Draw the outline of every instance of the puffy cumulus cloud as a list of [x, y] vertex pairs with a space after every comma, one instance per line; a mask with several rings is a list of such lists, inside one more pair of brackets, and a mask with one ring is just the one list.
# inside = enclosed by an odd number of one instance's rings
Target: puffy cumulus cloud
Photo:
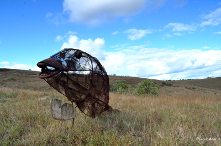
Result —
[[34, 67], [26, 64], [22, 64], [14, 63], [12, 64], [6, 61], [2, 62], [0, 62], [0, 64], [1, 64], [3, 68], [18, 69], [25, 70], [29, 70], [30, 69], [36, 71], [40, 71], [40, 68], [36, 66]]
[[[105, 43], [104, 39], [100, 38], [95, 39], [94, 41], [91, 39], [82, 39], [80, 40], [77, 36], [73, 35], [69, 35], [69, 36], [66, 42], [64, 42], [61, 48], [61, 49], [68, 48], [77, 48], [88, 53], [94, 57], [98, 58], [98, 59], [105, 68], [108, 73], [115, 73], [121, 69], [125, 64], [126, 59], [125, 58], [125, 54], [121, 52], [106, 52], [101, 49], [104, 48], [105, 44]], [[114, 46], [117, 47], [118, 47], [118, 45]]]
[[187, 25], [180, 23], [171, 23], [167, 24], [164, 28], [171, 28], [172, 26], [172, 31], [179, 31], [177, 32], [182, 31], [195, 31], [196, 30], [196, 26], [192, 25]]
[[123, 32], [125, 33], [129, 33], [128, 38], [128, 39], [132, 40], [136, 40], [139, 39], [147, 34], [149, 34], [153, 32], [149, 30], [143, 30], [139, 29], [141, 30], [134, 29], [130, 29]]
[[100, 49], [105, 47], [104, 46], [105, 42], [104, 39], [100, 38], [96, 38], [94, 41], [90, 38], [86, 40], [83, 39], [79, 40], [79, 38], [75, 35], [69, 35], [69, 38], [68, 36], [66, 43], [65, 41], [61, 47], [61, 49], [68, 48], [77, 48], [82, 50], [86, 52], [99, 59], [100, 60], [104, 60], [105, 58], [105, 56], [104, 52]]
[[167, 48], [160, 49], [158, 48], [148, 48], [144, 45], [136, 46], [120, 45], [115, 45], [114, 48], [118, 51], [112, 52], [106, 52], [102, 49], [105, 45], [104, 39], [98, 38], [94, 40], [90, 39], [80, 39], [74, 35], [69, 35], [68, 39], [63, 44], [61, 48], [78, 48], [90, 54], [98, 59], [105, 68], [108, 74], [126, 75], [142, 77], [146, 77], [158, 79], [175, 79], [198, 78], [205, 78], [209, 76], [220, 76], [221, 68], [221, 50], [209, 50], [203, 51], [199, 49], [187, 50], [171, 50]]
[[145, 6], [146, 0], [97, 0], [93, 1], [89, 0], [80, 0], [82, 1], [76, 0], [64, 0], [63, 5], [63, 12], [65, 12], [69, 14], [69, 20], [72, 22], [88, 23], [89, 24], [95, 25], [99, 24], [104, 21], [109, 21], [113, 18], [121, 16], [125, 16], [133, 14], [138, 12], [142, 10]]
[[128, 69], [134, 70], [136, 75], [137, 77], [137, 75], [141, 77], [150, 76], [152, 76], [164, 73], [165, 67], [162, 62], [155, 60], [157, 61], [142, 61], [138, 63], [135, 63], [129, 66], [128, 64]]
[[117, 73], [116, 74], [123, 72], [127, 74], [118, 74], [121, 75], [126, 75], [142, 77], [146, 77], [158, 79], [175, 79], [198, 78], [205, 78], [209, 76], [220, 76], [219, 72], [221, 71], [221, 50], [216, 50], [202, 51], [197, 49], [191, 50], [184, 50], [178, 51], [166, 49], [150, 48], [145, 48], [139, 47], [142, 49], [131, 49], [127, 48], [119, 52], [117, 52], [111, 55], [109, 54], [106, 55], [106, 62], [103, 62], [104, 65], [109, 74]]
[[[104, 22], [108, 22], [115, 18], [120, 17], [122, 17], [122, 21], [125, 23], [128, 23], [133, 19], [130, 17], [142, 11], [146, 11], [149, 12], [153, 10], [163, 6], [167, 1], [169, 2], [173, 2], [175, 5], [182, 6], [188, 1], [186, 0], [93, 0], [95, 1], [89, 0], [64, 0], [63, 3], [63, 13], [59, 13], [55, 14], [48, 12], [45, 16], [48, 21], [53, 24], [58, 25], [61, 23], [73, 22], [74, 23], [83, 23], [88, 24], [94, 26], [98, 25]], [[68, 17], [66, 20], [66, 16]]]
[[121, 70], [125, 65], [127, 60], [126, 58], [126, 54], [125, 54], [121, 52], [114, 52], [116, 53], [110, 52], [112, 53], [106, 53], [106, 56], [104, 61], [101, 61], [101, 63], [105, 68], [108, 73], [108, 74], [112, 74], [117, 72]]
[[201, 24], [201, 26], [212, 25], [212, 26], [216, 26], [220, 24], [221, 22], [221, 7], [212, 12], [206, 15], [202, 15], [202, 17], [204, 20]]
[[[218, 70], [221, 70], [220, 67], [218, 68], [221, 64], [221, 51], [210, 50], [208, 51], [203, 51], [195, 49], [196, 50], [183, 50], [181, 51], [165, 50], [149, 52], [146, 56], [148, 57], [141, 59], [145, 61], [143, 61], [132, 66], [132, 70], [133, 69], [137, 71], [135, 72], [137, 76], [145, 76], [147, 77], [163, 79], [163, 77], [168, 76], [172, 78], [177, 79], [182, 76], [182, 78], [200, 78], [198, 77], [206, 78], [210, 74]], [[217, 74], [216, 74], [216, 76], [221, 76]], [[143, 52], [142, 50], [139, 51]], [[171, 78], [166, 78], [169, 79]]]

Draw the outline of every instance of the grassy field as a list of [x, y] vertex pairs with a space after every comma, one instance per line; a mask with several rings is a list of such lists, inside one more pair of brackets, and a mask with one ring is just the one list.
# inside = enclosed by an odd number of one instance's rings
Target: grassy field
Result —
[[[73, 126], [71, 121], [57, 121], [52, 118], [50, 112], [50, 99], [55, 98], [60, 99], [64, 102], [68, 102], [67, 98], [63, 96], [53, 89], [41, 80], [36, 78], [36, 82], [28, 83], [28, 81], [32, 77], [34, 81], [36, 76], [32, 74], [20, 76], [19, 75], [13, 76], [8, 74], [0, 77], [0, 145], [143, 145], [217, 145], [221, 145], [221, 98], [220, 90], [216, 89], [205, 88], [187, 83], [187, 81], [175, 83], [170, 87], [163, 87], [159, 89], [159, 96], [151, 96], [141, 97], [128, 94], [118, 94], [110, 93], [110, 106], [121, 111], [120, 113], [108, 113], [97, 117], [93, 119], [84, 115], [77, 108], [77, 115]], [[206, 84], [210, 87], [213, 85]], [[195, 82], [195, 84], [202, 84]]]

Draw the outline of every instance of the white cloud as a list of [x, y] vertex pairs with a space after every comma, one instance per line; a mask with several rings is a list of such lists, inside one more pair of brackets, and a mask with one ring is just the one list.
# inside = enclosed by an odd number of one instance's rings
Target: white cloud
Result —
[[180, 33], [173, 33], [174, 35], [179, 36], [184, 36]]
[[142, 10], [145, 6], [145, 0], [95, 0], [96, 1], [86, 0], [82, 1], [76, 0], [64, 0], [63, 5], [63, 12], [65, 12], [69, 14], [69, 20], [72, 22], [77, 22], [90, 24], [95, 25], [99, 24], [102, 22], [109, 21], [114, 18], [116, 17], [123, 16], [127, 16], [138, 12]]
[[213, 34], [221, 34], [221, 30], [220, 32], [216, 32]]
[[220, 24], [221, 22], [221, 7], [212, 12], [206, 15], [202, 15], [202, 17], [205, 21], [204, 20], [201, 24], [201, 26], [209, 25], [216, 26]]
[[40, 68], [36, 66], [34, 67], [26, 64], [22, 64], [14, 63], [12, 64], [6, 61], [2, 62], [0, 62], [1, 65], [2, 63], [4, 69], [5, 68], [14, 69], [29, 70], [30, 69], [34, 71], [40, 71]]
[[196, 50], [185, 50], [177, 51], [165, 49], [151, 48], [143, 48], [138, 50], [130, 49], [125, 49], [122, 51], [106, 55], [106, 62], [102, 62], [109, 74], [124, 72], [125, 73], [121, 75], [128, 75], [133, 76], [146, 77], [158, 79], [163, 79], [198, 78], [205, 78], [212, 74], [215, 76], [221, 76], [216, 72], [221, 69], [217, 67], [220, 65], [221, 66], [221, 50], [214, 51], [216, 50], [203, 51], [195, 49]]
[[[112, 53], [107, 53], [105, 59], [102, 63], [106, 69], [109, 75], [115, 73], [118, 75], [128, 75], [133, 76], [146, 77], [158, 79], [174, 79], [201, 78], [205, 78], [212, 75], [215, 76], [219, 76], [221, 75], [217, 72], [221, 70], [218, 66], [221, 66], [221, 50], [216, 50], [203, 51], [195, 49], [193, 50], [185, 50], [177, 51], [167, 49], [149, 48], [145, 48], [141, 45], [140, 49], [133, 49], [133, 47], [127, 47], [127, 49], [122, 50], [118, 52]], [[122, 73], [124, 74], [117, 74]]]
[[58, 41], [63, 40], [62, 36], [58, 35], [55, 39], [55, 41]]
[[164, 28], [171, 28], [172, 26], [172, 31], [195, 31], [196, 29], [196, 27], [192, 25], [191, 27], [191, 25], [187, 25], [180, 23], [171, 23], [167, 24]]
[[50, 12], [48, 12], [45, 17], [47, 18], [52, 16], [55, 15]]
[[115, 45], [109, 47], [111, 48], [114, 48], [114, 50], [121, 50], [125, 49], [128, 44], [119, 44]]
[[58, 25], [62, 23], [66, 23], [68, 21], [64, 19], [62, 15], [62, 14], [59, 13], [55, 14], [55, 15], [49, 12], [49, 13], [46, 14], [46, 18], [48, 22], [53, 24]]
[[[188, 0], [94, 0], [96, 1], [88, 0], [64, 0], [63, 3], [63, 12], [61, 13], [53, 14], [49, 12], [45, 15], [49, 22], [58, 25], [60, 24], [60, 22], [64, 23], [68, 22], [79, 23], [83, 23], [88, 24], [94, 26], [99, 25], [104, 22], [108, 22], [115, 18], [120, 17], [122, 17], [122, 19], [124, 23], [128, 23], [133, 19], [130, 17], [144, 10], [149, 12], [160, 7], [164, 5], [166, 1], [171, 1], [180, 6], [184, 5], [187, 1]], [[67, 14], [69, 20], [65, 20], [63, 16]]]
[[143, 30], [139, 29], [141, 30], [134, 29], [130, 29], [128, 30], [127, 30], [123, 33], [128, 33], [131, 35], [128, 35], [128, 39], [133, 40], [135, 40], [139, 39], [147, 34], [149, 34], [153, 32], [149, 30]]
[[126, 48], [128, 49], [142, 49], [147, 45], [141, 45], [137, 46], [130, 46]]
[[112, 48], [119, 47], [119, 45], [112, 45], [114, 46], [109, 46]]
[[[97, 45], [97, 49], [94, 51], [101, 51], [97, 54], [102, 54], [105, 59], [101, 60], [99, 59], [101, 63], [105, 68], [108, 74], [126, 75], [144, 77], [148, 77], [152, 79], [176, 79], [199, 78], [205, 78], [209, 76], [213, 76], [215, 77], [220, 76], [221, 70], [221, 50], [214, 50], [202, 51], [197, 49], [191, 50], [180, 50], [182, 51], [165, 49], [152, 48], [148, 48], [140, 47], [140, 49], [129, 49], [129, 47], [123, 51], [115, 52], [105, 52], [100, 49], [100, 43], [104, 45], [102, 40], [94, 41], [89, 39], [85, 42], [90, 42], [85, 46], [92, 44]], [[26, 64], [22, 64], [16, 63], [11, 64], [6, 61], [0, 63], [4, 68], [19, 69], [23, 69], [28, 70], [28, 69], [40, 71], [40, 68], [31, 66]], [[90, 49], [87, 52], [84, 48], [79, 48], [97, 58]], [[81, 41], [76, 42], [81, 44]], [[121, 72], [123, 74], [117, 74]], [[74, 38], [76, 40], [78, 39]]]
[[[217, 71], [218, 67], [216, 66], [221, 65], [221, 51], [219, 51], [211, 50], [202, 52], [201, 50], [181, 50], [183, 51], [166, 50], [168, 49], [162, 50], [151, 48], [144, 48], [146, 49], [142, 49], [130, 56], [125, 57], [129, 59], [125, 62], [127, 62], [127, 66], [130, 71], [134, 71], [135, 76], [155, 78], [162, 79], [167, 75], [167, 79], [174, 78], [178, 79], [179, 77], [186, 78], [191, 78], [204, 77], [206, 78], [211, 72], [216, 71]], [[216, 76], [220, 76], [217, 73]], [[187, 76], [185, 75], [188, 74]]]
[[0, 64], [8, 66], [6, 65], [10, 65], [10, 63], [6, 61], [2, 61], [4, 62], [0, 62]]
[[125, 49], [121, 51], [129, 54], [134, 53], [132, 54], [136, 53], [136, 51], [131, 49]]
[[120, 32], [116, 31], [111, 34], [114, 35], [115, 35], [119, 33]]
[[99, 60], [103, 60], [104, 58], [104, 54], [102, 50], [100, 49], [103, 48], [105, 43], [104, 39], [100, 38], [95, 39], [94, 41], [91, 39], [90, 38], [86, 40], [83, 39], [79, 40], [79, 38], [75, 35], [69, 35], [69, 36], [66, 42], [64, 42], [61, 48], [61, 49], [68, 48], [77, 48], [82, 50], [86, 52], [99, 59]]
[[206, 46], [202, 48], [206, 49], [209, 49], [211, 47]]
[[163, 37], [163, 38], [166, 37], [172, 37], [172, 35], [171, 35], [167, 33], [168, 34], [164, 34]]
[[62, 37], [63, 39], [63, 40], [69, 36], [70, 35], [77, 34], [77, 32], [69, 31]]
[[126, 57], [126, 54], [125, 54], [121, 52], [113, 52], [109, 53], [106, 53], [106, 56], [104, 61], [101, 61], [101, 63], [105, 68], [108, 73], [108, 74], [112, 74], [117, 72], [119, 71], [125, 66], [126, 62], [127, 61], [125, 57]]
[[68, 31], [67, 35], [68, 34], [76, 34], [78, 32]]
[[116, 49], [121, 48], [117, 51], [113, 52], [106, 52], [102, 49], [105, 45], [104, 39], [98, 38], [94, 40], [90, 39], [80, 39], [74, 35], [69, 35], [69, 36], [66, 42], [64, 42], [61, 48], [70, 48], [68, 47], [78, 48], [86, 52], [99, 59], [101, 63], [105, 68], [108, 74], [126, 75], [142, 77], [146, 77], [160, 79], [200, 78], [205, 78], [212, 75], [214, 76], [220, 76], [221, 56], [221, 50], [213, 50], [203, 51], [199, 49], [189, 50], [171, 50], [167, 48], [163, 49], [155, 48], [148, 48], [144, 45], [137, 46], [119, 45], [112, 46]]

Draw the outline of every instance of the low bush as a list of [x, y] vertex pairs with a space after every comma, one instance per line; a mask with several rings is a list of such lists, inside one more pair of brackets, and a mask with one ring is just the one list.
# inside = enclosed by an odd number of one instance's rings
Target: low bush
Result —
[[157, 87], [159, 89], [160, 87], [161, 86], [155, 83], [150, 79], [145, 79], [147, 80], [144, 80], [138, 84], [135, 92], [136, 95], [142, 95], [153, 94], [158, 95]]
[[118, 94], [126, 93], [124, 92], [128, 91], [129, 86], [127, 85], [125, 80], [118, 80], [114, 83], [116, 84], [114, 84], [110, 87], [110, 91], [120, 93]]
[[169, 83], [163, 82], [162, 81], [161, 86], [172, 86], [172, 83]]

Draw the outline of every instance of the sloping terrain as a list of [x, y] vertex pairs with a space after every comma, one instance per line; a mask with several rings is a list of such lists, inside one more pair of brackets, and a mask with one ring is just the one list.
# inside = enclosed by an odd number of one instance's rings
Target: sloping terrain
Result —
[[[77, 109], [76, 115], [73, 126], [72, 120], [66, 121], [59, 121], [52, 118], [50, 111], [50, 102], [52, 98], [61, 99], [63, 104], [69, 102], [67, 98], [52, 88], [43, 80], [37, 77], [38, 72], [6, 69], [0, 69], [0, 145], [221, 145], [220, 136], [221, 138], [221, 104], [220, 78], [197, 80], [164, 81], [154, 80], [156, 83], [165, 85], [158, 90], [160, 96], [148, 95], [143, 97], [129, 94], [130, 93], [122, 94], [110, 93], [110, 98], [109, 105], [121, 112], [107, 112], [95, 118], [88, 117]], [[110, 84], [114, 84], [116, 80], [124, 80], [133, 87], [145, 78], [110, 76]]]
[[10, 69], [0, 68], [0, 85], [1, 87], [5, 87], [23, 89], [39, 90], [43, 91], [44, 90], [48, 90], [52, 88], [45, 82], [45, 81], [38, 78], [38, 76], [39, 72], [35, 71], [21, 70], [14, 69]]
[[[52, 89], [43, 79], [39, 79], [38, 76], [39, 72], [35, 71], [11, 69], [0, 68], [0, 85], [1, 87], [5, 87], [22, 89], [26, 89], [44, 91], [50, 90]], [[166, 86], [162, 87], [159, 89], [159, 93], [170, 95], [171, 94], [179, 92], [182, 93], [188, 92], [190, 91], [194, 93], [198, 91], [213, 95], [219, 95], [221, 92], [221, 77], [217, 77], [219, 78], [196, 79], [192, 80], [186, 80], [168, 81], [154, 80], [155, 83], [162, 84], [162, 82], [168, 83], [172, 83], [172, 86]], [[111, 86], [112, 85], [118, 80], [126, 80], [126, 84], [131, 85], [134, 89], [138, 83], [146, 79], [146, 78], [131, 77], [117, 76], [109, 76], [109, 81]]]

